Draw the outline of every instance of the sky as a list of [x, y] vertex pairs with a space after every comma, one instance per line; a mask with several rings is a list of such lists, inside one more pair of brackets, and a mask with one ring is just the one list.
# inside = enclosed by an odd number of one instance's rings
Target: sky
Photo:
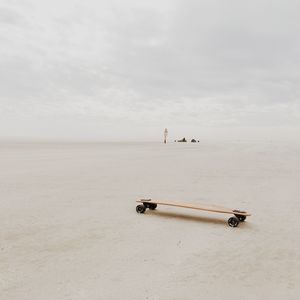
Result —
[[96, 140], [147, 139], [162, 139], [164, 128], [168, 127], [171, 138], [198, 137], [213, 133], [226, 134], [232, 132], [278, 132], [282, 130], [296, 130], [300, 128], [300, 2], [296, 0], [255, 0], [251, 1], [235, 0], [118, 0], [51, 0], [0, 0], [0, 138], [27, 138]]

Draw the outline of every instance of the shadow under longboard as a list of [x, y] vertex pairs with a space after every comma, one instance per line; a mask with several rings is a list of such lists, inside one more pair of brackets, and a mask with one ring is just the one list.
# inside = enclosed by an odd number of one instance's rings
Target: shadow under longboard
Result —
[[203, 216], [199, 216], [187, 214], [173, 212], [169, 212], [156, 210], [154, 211], [147, 211], [146, 215], [151, 215], [151, 217], [155, 216], [159, 218], [165, 218], [181, 220], [200, 223], [199, 222], [214, 224], [219, 224], [224, 226], [227, 222], [228, 221], [220, 218]]

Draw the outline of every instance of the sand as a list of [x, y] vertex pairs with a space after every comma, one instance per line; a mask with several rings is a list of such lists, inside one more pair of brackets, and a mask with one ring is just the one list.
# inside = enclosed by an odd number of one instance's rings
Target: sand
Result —
[[[300, 299], [300, 143], [284, 141], [236, 141], [204, 140], [197, 144], [127, 143], [25, 143], [9, 142], [0, 144], [0, 239], [0, 299], [126, 299], [130, 300], [153, 299], [169, 300], [196, 299]], [[248, 210], [254, 215], [237, 228], [231, 228], [226, 224], [228, 216], [171, 207], [160, 207], [143, 215], [137, 214], [135, 210], [135, 200], [142, 197], [212, 204]]]

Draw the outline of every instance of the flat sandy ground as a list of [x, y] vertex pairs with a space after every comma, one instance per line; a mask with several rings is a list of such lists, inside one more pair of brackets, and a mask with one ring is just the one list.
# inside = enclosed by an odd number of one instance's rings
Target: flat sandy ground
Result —
[[[153, 299], [169, 300], [202, 299], [300, 299], [300, 144], [295, 142], [265, 141], [222, 141], [204, 140], [197, 144], [123, 143], [68, 144], [50, 143], [0, 143], [0, 299], [102, 299], [107, 300], [126, 299], [130, 300]], [[237, 228], [227, 226], [227, 215], [161, 206], [155, 211], [147, 211], [144, 215], [135, 213], [135, 200], [142, 197], [154, 198], [213, 204], [249, 210], [253, 215]]]

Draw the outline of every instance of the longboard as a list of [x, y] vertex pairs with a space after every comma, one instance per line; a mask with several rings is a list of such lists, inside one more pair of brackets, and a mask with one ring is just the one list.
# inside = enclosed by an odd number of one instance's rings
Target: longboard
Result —
[[137, 213], [144, 213], [147, 208], [154, 211], [157, 207], [157, 205], [163, 205], [170, 206], [187, 208], [205, 211], [219, 213], [230, 214], [235, 216], [228, 218], [228, 225], [232, 227], [237, 227], [240, 222], [244, 222], [247, 216], [251, 216], [251, 214], [245, 211], [241, 211], [236, 209], [231, 209], [224, 207], [213, 205], [199, 204], [183, 203], [168, 201], [157, 200], [151, 199], [141, 199], [136, 201], [137, 202], [142, 204], [137, 205], [136, 208]]

